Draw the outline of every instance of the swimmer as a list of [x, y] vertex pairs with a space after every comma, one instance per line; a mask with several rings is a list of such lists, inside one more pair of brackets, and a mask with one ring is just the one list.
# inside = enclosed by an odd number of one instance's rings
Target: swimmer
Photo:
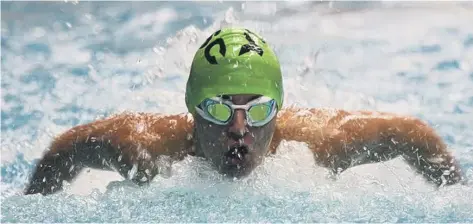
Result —
[[148, 184], [160, 171], [159, 159], [165, 157], [177, 162], [187, 156], [203, 157], [211, 163], [220, 174], [232, 178], [242, 178], [248, 175], [258, 166], [263, 163], [266, 156], [276, 153], [282, 140], [304, 142], [312, 153], [316, 164], [327, 168], [336, 176], [347, 169], [358, 165], [386, 161], [400, 156], [430, 183], [439, 187], [458, 183], [465, 179], [456, 160], [447, 149], [446, 145], [433, 128], [417, 118], [381, 112], [359, 111], [348, 111], [337, 109], [326, 109], [283, 107], [284, 92], [281, 68], [277, 57], [266, 41], [261, 36], [243, 28], [223, 28], [209, 36], [195, 53], [186, 87], [185, 100], [188, 112], [180, 114], [170, 115], [147, 113], [121, 113], [86, 124], [76, 126], [56, 137], [37, 164], [24, 193], [48, 195], [62, 190], [63, 181], [72, 181], [85, 167], [115, 171], [140, 186]]

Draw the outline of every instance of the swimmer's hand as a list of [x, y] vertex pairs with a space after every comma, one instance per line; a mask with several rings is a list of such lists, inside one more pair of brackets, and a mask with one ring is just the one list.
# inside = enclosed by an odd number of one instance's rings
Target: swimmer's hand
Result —
[[335, 175], [351, 167], [363, 164], [385, 161], [401, 156], [419, 173], [424, 176], [426, 180], [438, 186], [455, 184], [460, 182], [465, 183], [466, 181], [456, 160], [447, 149], [446, 145], [430, 126], [416, 118], [407, 117], [384, 113], [365, 112], [361, 111], [352, 113], [340, 110], [304, 110], [291, 109], [280, 115], [280, 129], [278, 134], [284, 139], [306, 142], [314, 154], [314, 158], [318, 164], [329, 167]]
[[54, 193], [62, 189], [63, 181], [72, 181], [83, 168], [88, 167], [98, 169], [118, 171], [123, 177], [127, 178], [140, 185], [149, 183], [159, 171], [156, 161], [160, 155], [165, 155], [175, 159], [180, 159], [192, 147], [189, 138], [192, 128], [192, 120], [183, 115], [164, 116], [146, 113], [130, 114], [125, 113], [105, 119], [74, 127], [56, 138], [52, 143], [49, 150], [42, 157], [36, 167], [24, 193], [29, 194], [41, 193], [45, 195]]

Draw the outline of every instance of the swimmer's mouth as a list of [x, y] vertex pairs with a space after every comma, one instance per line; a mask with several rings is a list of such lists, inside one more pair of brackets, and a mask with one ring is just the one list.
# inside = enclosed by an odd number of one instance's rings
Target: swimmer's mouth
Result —
[[239, 165], [244, 162], [245, 155], [247, 155], [249, 151], [249, 147], [247, 145], [243, 144], [243, 145], [238, 144], [230, 147], [228, 151], [225, 153], [226, 161], [225, 160], [226, 165]]

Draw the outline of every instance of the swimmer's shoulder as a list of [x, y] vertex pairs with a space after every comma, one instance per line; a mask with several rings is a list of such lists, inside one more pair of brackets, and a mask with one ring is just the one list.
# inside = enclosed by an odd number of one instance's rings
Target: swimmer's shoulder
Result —
[[[321, 147], [317, 146], [323, 143], [335, 144], [339, 141], [344, 141], [356, 139], [375, 139], [379, 132], [394, 133], [393, 130], [407, 130], [415, 128], [425, 130], [426, 133], [431, 132], [428, 127], [420, 120], [410, 116], [378, 111], [357, 110], [351, 111], [341, 109], [329, 108], [302, 108], [291, 107], [282, 109], [278, 114], [274, 142], [278, 143], [283, 139], [289, 141], [305, 142], [315, 151], [320, 151]], [[404, 136], [404, 132], [399, 131], [395, 134]]]
[[317, 126], [322, 127], [341, 119], [351, 114], [350, 112], [344, 110], [333, 108], [304, 108], [291, 106], [284, 108], [278, 112], [277, 123], [279, 127], [304, 127], [309, 125], [313, 127]]
[[193, 128], [193, 120], [192, 115], [186, 113], [166, 115], [166, 114], [143, 112], [132, 112], [127, 111], [115, 114], [87, 123], [78, 125], [69, 129], [56, 137], [55, 138], [50, 148], [52, 150], [59, 150], [69, 148], [74, 144], [95, 141], [99, 142], [103, 141], [114, 146], [123, 145], [140, 144], [152, 148], [161, 148], [174, 142], [182, 142], [190, 138]]
[[301, 128], [310, 126], [312, 128], [317, 128], [338, 127], [351, 120], [356, 119], [391, 119], [395, 118], [416, 119], [407, 115], [402, 115], [388, 112], [369, 110], [349, 110], [325, 107], [326, 108], [304, 108], [291, 106], [284, 108], [278, 112], [277, 123], [278, 127]]
[[165, 129], [170, 131], [183, 129], [187, 130], [193, 126], [193, 116], [187, 113], [166, 115], [168, 114], [141, 112], [130, 112], [126, 111], [115, 114], [87, 123], [78, 125], [64, 132], [63, 135], [72, 135], [75, 133], [84, 133], [96, 135], [106, 135], [107, 133], [118, 132], [132, 132], [143, 133], [147, 131], [156, 131], [161, 132], [160, 129]]

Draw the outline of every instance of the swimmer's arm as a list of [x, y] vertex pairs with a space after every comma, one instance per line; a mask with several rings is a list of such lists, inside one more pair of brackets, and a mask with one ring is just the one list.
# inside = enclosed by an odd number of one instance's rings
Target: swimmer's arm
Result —
[[[189, 148], [192, 123], [185, 115], [163, 116], [141, 113], [139, 114], [122, 114], [87, 124], [74, 127], [56, 138], [52, 143], [49, 150], [45, 153], [36, 166], [24, 194], [31, 194], [40, 193], [44, 195], [54, 193], [62, 188], [62, 181], [72, 181], [84, 167], [107, 170], [117, 170], [123, 177], [131, 179], [138, 184], [147, 183], [157, 174], [156, 158], [162, 154], [178, 160]], [[128, 175], [133, 168], [137, 168], [134, 176]]]
[[[306, 142], [314, 154], [314, 160], [332, 169], [337, 173], [353, 166], [369, 163], [384, 161], [400, 156], [404, 157], [406, 161], [428, 180], [436, 185], [459, 183], [463, 178], [460, 168], [444, 142], [432, 128], [420, 120], [415, 118], [399, 116], [385, 113], [372, 114], [368, 112], [361, 112], [353, 114], [344, 111], [340, 111], [321, 127], [310, 121], [310, 117], [293, 119], [292, 123], [299, 124], [299, 129], [291, 131], [298, 134], [284, 134], [295, 140]], [[290, 129], [286, 128], [286, 133], [290, 133]], [[312, 116], [317, 116], [314, 112]], [[287, 125], [289, 127], [296, 127]]]

